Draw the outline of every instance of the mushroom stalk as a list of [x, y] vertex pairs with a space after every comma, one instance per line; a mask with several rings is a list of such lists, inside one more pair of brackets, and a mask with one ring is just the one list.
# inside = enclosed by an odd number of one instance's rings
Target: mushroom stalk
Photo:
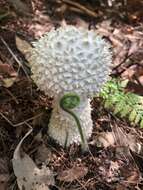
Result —
[[[90, 101], [88, 98], [84, 97], [82, 97], [79, 105], [72, 109], [72, 113], [71, 115], [71, 110], [68, 112], [60, 106], [60, 100], [58, 99], [54, 105], [53, 111], [52, 114], [49, 125], [49, 135], [53, 137], [59, 143], [63, 146], [68, 146], [74, 142], [78, 144], [83, 144], [83, 149], [87, 149], [87, 140], [91, 135], [93, 126], [92, 128], [92, 124], [91, 113]], [[76, 119], [72, 116], [76, 116]], [[80, 125], [80, 127], [78, 126], [76, 125]], [[81, 126], [81, 131], [80, 129]]]

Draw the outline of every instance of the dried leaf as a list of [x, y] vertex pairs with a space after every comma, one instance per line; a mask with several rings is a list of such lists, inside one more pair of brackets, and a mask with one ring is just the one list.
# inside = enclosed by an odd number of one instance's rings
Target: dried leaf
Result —
[[107, 175], [106, 180], [108, 182], [116, 181], [117, 179], [116, 175], [118, 172], [120, 168], [120, 166], [118, 162], [116, 161], [110, 161], [110, 166], [108, 171], [107, 169], [106, 177]]
[[106, 148], [110, 146], [114, 146], [115, 142], [114, 134], [111, 132], [102, 132], [102, 134], [101, 132], [97, 138], [96, 143], [97, 146]]
[[10, 178], [8, 165], [8, 161], [6, 157], [2, 157], [4, 158], [0, 158], [0, 190], [4, 190], [7, 189], [7, 186], [9, 178]]
[[4, 158], [0, 158], [0, 173], [9, 173], [8, 165], [8, 161], [6, 157], [2, 157]]
[[130, 154], [129, 150], [128, 152], [127, 149], [124, 147], [126, 147], [131, 150], [133, 151], [131, 152], [136, 152], [138, 154], [141, 152], [142, 144], [139, 140], [138, 135], [130, 133], [127, 134], [122, 128], [115, 126], [114, 125], [113, 129], [116, 141], [116, 145], [117, 144], [120, 146], [125, 148], [125, 152], [123, 153], [128, 154], [126, 153]]
[[138, 182], [139, 177], [139, 173], [138, 170], [136, 170], [131, 172], [130, 171], [130, 175], [127, 179], [128, 183], [131, 184], [137, 184]]
[[139, 44], [138, 46], [138, 43], [135, 41], [133, 41], [129, 50], [128, 55], [130, 55], [136, 52], [137, 52]]
[[8, 0], [9, 3], [11, 3], [17, 12], [18, 13], [19, 13], [25, 16], [32, 16], [32, 7], [27, 5], [28, 4], [20, 0]]
[[5, 78], [1, 81], [4, 83], [1, 85], [7, 88], [11, 87], [14, 83], [16, 81], [16, 77], [11, 77], [13, 78]]
[[38, 163], [38, 165], [42, 163], [46, 163], [51, 159], [52, 155], [52, 153], [50, 149], [44, 144], [43, 144], [38, 147], [37, 152], [35, 156], [35, 161], [37, 165]]
[[7, 188], [7, 184], [9, 179], [9, 175], [7, 174], [0, 174], [0, 190], [6, 190]]
[[122, 184], [118, 184], [116, 188], [116, 190], [124, 190], [126, 187]]
[[4, 64], [0, 62], [0, 74], [7, 74], [12, 77], [13, 76], [17, 76], [17, 74], [12, 66], [13, 65], [8, 64]]
[[17, 147], [14, 153], [14, 155], [12, 161], [14, 173], [16, 175], [17, 179], [18, 186], [20, 190], [24, 190], [22, 189], [29, 190], [33, 189], [36, 190], [49, 190], [49, 185], [54, 185], [54, 177], [52, 172], [44, 165], [43, 166], [41, 169], [38, 168], [33, 161], [27, 154], [23, 153], [23, 157], [22, 155], [21, 157], [20, 150], [21, 145], [26, 138], [32, 131], [31, 129], [24, 137], [20, 142]]
[[81, 178], [85, 176], [88, 172], [88, 168], [84, 166], [74, 166], [73, 168], [65, 170], [59, 173], [58, 177], [56, 178], [61, 181], [71, 182], [79, 178]]
[[138, 78], [138, 79], [143, 87], [143, 75]]
[[123, 72], [121, 76], [122, 76], [123, 80], [124, 79], [132, 80], [134, 76], [137, 71], [137, 65], [132, 65], [132, 66], [128, 68]]
[[22, 39], [17, 36], [16, 37], [16, 45], [19, 51], [21, 51], [22, 54], [23, 52], [23, 54], [28, 60], [30, 49], [32, 49], [31, 45], [29, 45], [31, 44], [26, 41]]

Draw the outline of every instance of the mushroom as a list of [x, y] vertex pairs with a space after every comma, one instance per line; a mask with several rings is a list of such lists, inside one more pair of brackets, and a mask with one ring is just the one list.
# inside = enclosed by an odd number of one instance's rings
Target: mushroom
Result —
[[[57, 30], [53, 29], [42, 37], [37, 41], [33, 43], [34, 47], [31, 51], [29, 60], [31, 64], [31, 69], [33, 74], [32, 78], [37, 85], [40, 90], [44, 91], [46, 95], [54, 96], [53, 109], [48, 128], [49, 134], [52, 137], [61, 145], [64, 146], [66, 142], [67, 147], [74, 142], [79, 144], [82, 143], [81, 135], [83, 135], [84, 139], [88, 139], [92, 133], [93, 125], [91, 117], [90, 97], [92, 97], [97, 93], [98, 93], [106, 81], [108, 80], [110, 71], [110, 67], [112, 60], [112, 55], [110, 49], [110, 44], [103, 39], [93, 31], [88, 30], [83, 28], [77, 28], [68, 24], [67, 26], [58, 28]], [[74, 114], [79, 121], [82, 129], [82, 134], [79, 133], [80, 128], [77, 127], [77, 122], [74, 116], [65, 110], [63, 108], [60, 103], [63, 97], [66, 97], [68, 102], [69, 101], [74, 104], [78, 99], [78, 104], [71, 107]], [[69, 99], [71, 95], [73, 98]]]

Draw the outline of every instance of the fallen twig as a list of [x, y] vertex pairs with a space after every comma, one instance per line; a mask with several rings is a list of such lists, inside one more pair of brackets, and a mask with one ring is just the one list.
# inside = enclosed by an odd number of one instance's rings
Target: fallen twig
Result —
[[[20, 69], [20, 66], [23, 70], [27, 78], [31, 81], [24, 67], [16, 56], [12, 51], [6, 42], [1, 36], [0, 38], [2, 42], [6, 47], [15, 60], [18, 64]], [[18, 70], [19, 70], [19, 69], [18, 68]]]
[[6, 91], [12, 98], [15, 102], [17, 104], [19, 104], [18, 100], [17, 99], [11, 92], [9, 92], [11, 91], [6, 88], [4, 88]]
[[4, 114], [0, 112], [1, 117], [5, 119], [11, 126], [16, 127], [20, 126], [24, 124], [28, 125], [27, 124], [27, 122], [31, 120], [41, 116], [43, 113], [41, 113], [37, 115], [27, 119], [25, 121], [15, 124], [12, 123]]
[[93, 11], [80, 4], [76, 2], [74, 2], [70, 0], [62, 0], [62, 2], [70, 5], [74, 7], [69, 9], [72, 9], [74, 12], [76, 9], [76, 13], [78, 8], [80, 12], [82, 11], [83, 12], [89, 15], [89, 16], [96, 17], [97, 17], [97, 14]]

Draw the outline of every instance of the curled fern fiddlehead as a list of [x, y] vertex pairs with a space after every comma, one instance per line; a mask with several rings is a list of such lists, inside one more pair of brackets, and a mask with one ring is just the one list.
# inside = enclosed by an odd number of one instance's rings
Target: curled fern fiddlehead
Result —
[[75, 120], [80, 134], [83, 145], [84, 147], [86, 144], [86, 143], [83, 133], [81, 125], [78, 117], [71, 109], [76, 108], [80, 103], [80, 98], [77, 94], [71, 93], [67, 93], [69, 94], [66, 94], [61, 98], [60, 103], [60, 107], [65, 111], [71, 115]]

